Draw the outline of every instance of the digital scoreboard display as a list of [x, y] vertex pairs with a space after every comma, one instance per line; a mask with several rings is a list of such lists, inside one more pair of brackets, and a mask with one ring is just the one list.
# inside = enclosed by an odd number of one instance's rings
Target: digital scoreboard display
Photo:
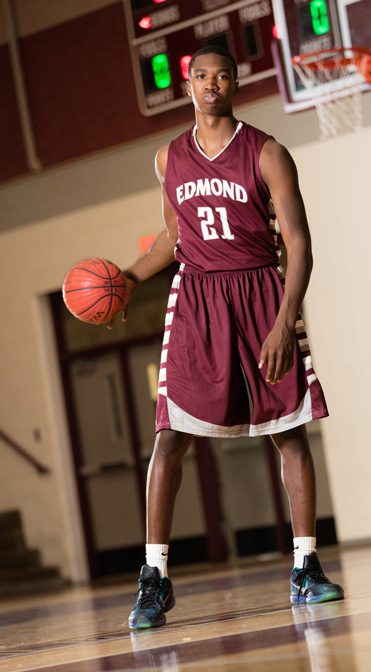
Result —
[[[309, 55], [313, 52], [329, 51], [340, 48], [346, 49], [345, 54], [351, 55], [351, 48], [369, 46], [371, 18], [371, 0], [272, 0], [272, 4], [276, 28], [276, 39], [272, 46], [273, 59], [276, 66], [278, 83], [283, 103], [283, 107], [286, 112], [296, 112], [316, 106], [312, 87], [306, 87], [293, 66], [292, 59], [300, 54]], [[356, 86], [362, 91], [370, 91], [371, 87], [351, 64], [341, 72], [334, 70], [334, 79], [339, 91]], [[325, 96], [333, 91], [332, 82], [326, 77], [318, 77], [315, 94]], [[331, 53], [322, 57], [331, 59]]]
[[287, 89], [287, 98], [284, 108], [288, 112], [297, 111], [313, 105], [311, 92], [307, 90], [293, 68], [291, 61], [292, 57], [301, 54], [308, 54], [312, 52], [331, 49], [342, 45], [344, 32], [336, 0], [272, 0], [280, 47], [282, 64], [284, 72], [284, 78]]
[[150, 116], [191, 102], [186, 93], [186, 82], [188, 78], [188, 65], [192, 54], [205, 45], [217, 44], [229, 50], [237, 61], [240, 87], [275, 75], [271, 51], [274, 23], [271, 0], [246, 0], [235, 2], [228, 0], [191, 0], [175, 2], [171, 0], [123, 0], [130, 44], [134, 75], [139, 106], [143, 115]]

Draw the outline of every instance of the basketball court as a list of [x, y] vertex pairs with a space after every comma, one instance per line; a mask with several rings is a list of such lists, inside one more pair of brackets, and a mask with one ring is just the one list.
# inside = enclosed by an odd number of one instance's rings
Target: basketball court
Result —
[[[4, 0], [0, 6], [0, 82], [5, 102], [0, 115], [0, 264], [3, 276], [0, 301], [7, 309], [0, 334], [2, 354], [0, 441], [2, 467], [0, 476], [0, 672], [200, 671], [303, 672], [368, 672], [371, 668], [371, 535], [369, 423], [370, 338], [369, 293], [369, 162], [371, 135], [371, 0], [66, 0]], [[152, 165], [156, 150], [193, 124], [194, 114], [185, 90], [190, 54], [209, 43], [228, 48], [237, 61], [240, 87], [235, 109], [236, 117], [271, 134], [291, 151], [297, 166], [312, 235], [315, 265], [303, 310], [314, 360], [329, 403], [330, 417], [308, 427], [318, 480], [318, 537], [320, 558], [326, 575], [343, 585], [346, 600], [313, 606], [289, 604], [289, 573], [292, 565], [290, 516], [281, 482], [279, 459], [268, 440], [196, 438], [185, 458], [182, 487], [177, 500], [168, 566], [177, 602], [162, 628], [130, 632], [126, 621], [135, 599], [137, 573], [144, 560], [146, 474], [153, 446], [156, 395], [167, 295], [176, 269], [173, 265], [137, 288], [126, 324], [112, 330], [79, 321], [65, 309], [61, 289], [66, 274], [80, 259], [112, 259], [112, 274], [99, 268], [99, 278], [108, 283], [109, 303], [105, 316], [111, 317], [113, 284], [122, 289], [118, 268], [127, 268], [153, 241], [162, 227], [159, 189]], [[80, 313], [78, 288], [65, 284], [65, 296], [76, 297], [75, 314]]]
[[371, 656], [371, 551], [370, 547], [335, 552], [322, 552], [323, 565], [335, 579], [344, 585], [347, 600], [314, 606], [298, 605], [291, 607], [288, 601], [288, 582], [287, 561], [262, 560], [232, 568], [220, 567], [209, 570], [204, 567], [193, 567], [186, 573], [175, 573], [177, 605], [168, 615], [168, 626], [159, 629], [132, 633], [127, 629], [126, 616], [133, 602], [134, 583], [117, 584], [105, 588], [73, 590], [58, 596], [33, 598], [17, 603], [2, 604], [0, 611], [2, 638], [0, 653], [0, 671], [5, 672], [42, 670], [46, 672], [88, 672], [133, 670], [171, 672], [190, 670], [242, 671], [317, 672], [369, 672]]

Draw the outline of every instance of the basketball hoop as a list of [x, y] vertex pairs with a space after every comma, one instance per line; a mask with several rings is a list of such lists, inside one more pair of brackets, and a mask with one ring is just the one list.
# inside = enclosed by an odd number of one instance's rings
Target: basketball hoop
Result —
[[322, 138], [333, 136], [345, 131], [358, 130], [362, 125], [362, 116], [361, 95], [366, 83], [371, 84], [371, 49], [354, 47], [347, 48], [336, 48], [312, 52], [307, 54], [301, 54], [292, 58], [292, 64], [300, 80], [310, 94], [314, 101], [318, 116]]

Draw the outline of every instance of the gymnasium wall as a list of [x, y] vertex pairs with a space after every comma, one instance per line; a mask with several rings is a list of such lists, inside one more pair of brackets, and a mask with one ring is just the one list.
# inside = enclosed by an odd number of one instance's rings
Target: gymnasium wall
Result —
[[[20, 508], [24, 519], [28, 543], [42, 550], [45, 562], [59, 564], [66, 575], [82, 580], [86, 570], [79, 515], [71, 465], [70, 450], [50, 322], [45, 295], [59, 288], [65, 271], [76, 259], [91, 255], [107, 256], [125, 267], [138, 255], [138, 236], [155, 232], [161, 228], [159, 192], [153, 177], [153, 158], [157, 147], [181, 131], [181, 127], [151, 138], [5, 185], [0, 190], [0, 208], [7, 223], [16, 228], [3, 233], [0, 240], [0, 265], [2, 272], [0, 300], [4, 312], [0, 338], [2, 361], [0, 426], [52, 469], [51, 476], [40, 477], [1, 444], [0, 510]], [[326, 390], [331, 416], [321, 424], [338, 534], [341, 542], [370, 537], [371, 515], [368, 499], [371, 459], [368, 449], [368, 381], [371, 373], [367, 347], [369, 341], [371, 320], [367, 310], [369, 279], [367, 259], [370, 240], [366, 146], [371, 142], [371, 128], [325, 142], [299, 142], [317, 131], [314, 111], [290, 117], [282, 113], [279, 98], [274, 97], [237, 109], [237, 116], [272, 133], [291, 148], [297, 162], [313, 235], [315, 262], [312, 280], [306, 303], [306, 312], [316, 369]], [[36, 441], [35, 428], [41, 432], [41, 441]], [[366, 104], [366, 123], [371, 118]]]
[[[44, 169], [92, 153], [101, 151], [190, 121], [192, 114], [191, 104], [148, 118], [139, 113], [122, 0], [18, 0], [12, 0], [20, 60], [38, 162]], [[0, 182], [29, 172], [26, 157], [12, 71], [10, 49], [7, 40], [8, 31], [4, 7], [0, 3], [0, 78], [1, 94], [7, 105], [0, 105]], [[241, 89], [240, 100], [244, 102], [277, 92], [276, 78], [272, 76]]]
[[369, 252], [371, 241], [370, 214], [370, 171], [367, 167], [369, 150], [371, 145], [371, 129], [370, 125], [361, 132], [337, 138], [317, 146], [313, 144], [295, 148], [293, 153], [299, 167], [314, 242], [315, 262], [313, 276], [306, 302], [306, 309], [309, 319], [309, 333], [313, 335], [315, 360], [328, 397], [330, 416], [321, 426], [323, 435], [338, 535], [341, 542], [371, 537], [371, 509], [369, 501], [369, 478], [371, 463], [368, 436], [368, 420], [370, 412], [370, 395], [369, 384], [371, 369], [368, 347], [371, 336]]

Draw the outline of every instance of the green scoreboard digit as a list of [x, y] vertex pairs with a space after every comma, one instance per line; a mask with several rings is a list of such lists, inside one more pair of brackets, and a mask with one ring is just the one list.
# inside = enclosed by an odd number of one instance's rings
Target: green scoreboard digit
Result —
[[165, 53], [159, 53], [152, 57], [151, 60], [154, 78], [155, 85], [157, 89], [165, 89], [171, 85], [171, 76], [169, 66], [169, 59]]
[[333, 24], [332, 17], [330, 17], [330, 10], [329, 3], [332, 0], [299, 0], [294, 6], [293, 18], [295, 18], [296, 28], [300, 37], [302, 42], [315, 39], [324, 35], [331, 33]]
[[330, 25], [327, 6], [326, 0], [312, 0], [310, 3], [310, 10], [313, 30], [314, 34], [318, 35], [322, 35], [328, 33], [330, 29]]

